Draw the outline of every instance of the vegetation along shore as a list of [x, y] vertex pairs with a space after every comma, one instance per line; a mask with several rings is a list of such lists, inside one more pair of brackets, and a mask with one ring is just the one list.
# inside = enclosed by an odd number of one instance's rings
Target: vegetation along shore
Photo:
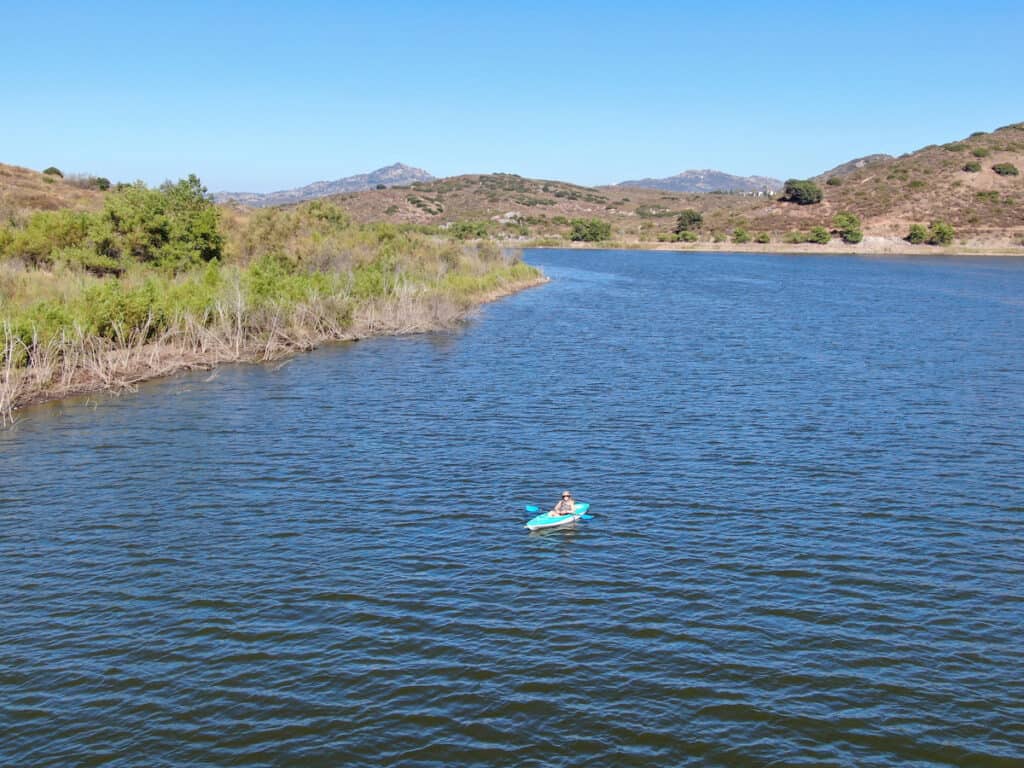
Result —
[[544, 281], [542, 274], [493, 242], [472, 243], [426, 233], [412, 224], [354, 223], [348, 213], [331, 202], [318, 200], [287, 208], [230, 211], [214, 204], [196, 176], [153, 189], [141, 184], [111, 186], [105, 179], [62, 180], [6, 167], [0, 211], [0, 425], [10, 424], [20, 406], [77, 393], [126, 388], [146, 379], [225, 362], [273, 359], [329, 341], [451, 328], [478, 304]]

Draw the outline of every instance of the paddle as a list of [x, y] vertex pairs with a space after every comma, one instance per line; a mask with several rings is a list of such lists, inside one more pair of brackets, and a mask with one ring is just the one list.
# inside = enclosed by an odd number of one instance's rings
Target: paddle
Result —
[[[534, 505], [526, 505], [524, 510], [530, 513], [535, 515], [540, 512], [540, 508]], [[594, 519], [591, 515], [585, 513], [578, 516], [578, 519], [582, 519], [587, 520]]]

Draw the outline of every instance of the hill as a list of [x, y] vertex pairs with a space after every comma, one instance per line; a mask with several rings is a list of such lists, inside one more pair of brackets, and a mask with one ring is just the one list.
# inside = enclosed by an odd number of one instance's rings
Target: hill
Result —
[[17, 221], [33, 211], [63, 209], [98, 210], [102, 207], [103, 195], [91, 182], [92, 177], [80, 176], [64, 178], [17, 166], [0, 164], [0, 225], [9, 221]]
[[[381, 221], [438, 231], [456, 224], [466, 236], [518, 240], [564, 240], [569, 236], [573, 219], [600, 219], [612, 225], [612, 239], [623, 243], [673, 241], [676, 219], [682, 210], [695, 209], [704, 219], [695, 233], [699, 243], [728, 243], [738, 228], [760, 238], [761, 245], [800, 243], [814, 226], [832, 230], [835, 214], [848, 211], [860, 218], [865, 239], [859, 250], [901, 250], [911, 225], [945, 221], [955, 229], [955, 247], [968, 250], [1014, 249], [1024, 245], [1024, 175], [1000, 174], [994, 169], [1005, 165], [1024, 170], [1024, 122], [941, 145], [932, 145], [899, 157], [877, 154], [852, 160], [816, 177], [824, 198], [816, 205], [799, 205], [781, 200], [779, 196], [721, 192], [699, 193], [625, 186], [586, 187], [559, 181], [527, 178], [512, 174], [480, 174], [398, 183], [405, 172], [430, 175], [401, 165], [358, 177], [362, 190], [326, 195], [361, 223]], [[81, 180], [63, 180], [13, 166], [0, 166], [0, 220], [15, 219], [26, 211], [68, 207], [95, 210], [102, 208], [103, 193], [81, 187]], [[247, 209], [233, 204], [231, 216], [249, 216]], [[332, 181], [304, 188], [324, 192]], [[259, 196], [259, 206], [271, 205], [270, 196]]]
[[870, 165], [879, 164], [896, 159], [892, 156], [887, 154], [873, 154], [843, 163], [815, 177], [815, 180], [824, 182], [830, 178], [847, 176]]
[[775, 196], [683, 192], [617, 185], [591, 188], [556, 181], [525, 178], [510, 174], [468, 175], [337, 196], [336, 200], [362, 222], [374, 220], [442, 226], [468, 221], [485, 222], [491, 235], [526, 238], [567, 237], [572, 218], [598, 218], [612, 223], [614, 240], [641, 242], [671, 239], [676, 216], [684, 209], [696, 209], [704, 218], [697, 236], [704, 242], [726, 242], [737, 227], [766, 238], [768, 243], [796, 242], [813, 227], [832, 228], [834, 215], [846, 210], [861, 218], [865, 239], [861, 249], [901, 247], [911, 224], [944, 221], [955, 227], [957, 246], [981, 249], [1019, 246], [1024, 235], [1024, 176], [1001, 175], [992, 168], [1004, 162], [1024, 170], [1024, 122], [939, 146], [933, 145], [899, 157], [878, 154], [852, 160], [817, 177], [824, 195], [821, 204], [799, 206]]
[[623, 187], [646, 188], [679, 192], [775, 192], [782, 188], [783, 184], [780, 180], [768, 177], [755, 176], [741, 177], [715, 170], [706, 169], [702, 170], [688, 170], [674, 176], [663, 178], [648, 178], [621, 182], [614, 186]]
[[382, 185], [387, 187], [434, 179], [427, 171], [398, 163], [391, 165], [366, 173], [329, 181], [320, 181], [298, 188], [268, 193], [220, 192], [214, 194], [214, 199], [218, 202], [233, 202], [251, 207], [263, 207], [293, 204], [308, 200], [339, 194], [373, 189]]

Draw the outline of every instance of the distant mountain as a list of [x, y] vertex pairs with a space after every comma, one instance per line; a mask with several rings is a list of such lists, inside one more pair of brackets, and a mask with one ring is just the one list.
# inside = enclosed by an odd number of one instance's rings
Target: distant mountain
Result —
[[382, 185], [386, 187], [401, 186], [416, 182], [432, 181], [435, 177], [426, 171], [399, 163], [370, 172], [330, 181], [319, 181], [299, 188], [268, 193], [254, 193], [220, 192], [214, 194], [214, 199], [218, 202], [233, 202], [253, 207], [265, 207], [292, 204], [325, 196], [370, 190]]
[[688, 170], [674, 176], [659, 179], [649, 178], [622, 182], [614, 186], [648, 188], [676, 192], [695, 192], [699, 193], [716, 192], [749, 192], [774, 191], [782, 188], [783, 182], [775, 178], [755, 176], [741, 177], [710, 169]]
[[893, 156], [879, 153], [858, 158], [839, 165], [821, 174], [815, 178], [820, 180], [824, 180], [831, 177], [843, 177], [851, 174], [870, 165], [886, 162], [896, 159]]

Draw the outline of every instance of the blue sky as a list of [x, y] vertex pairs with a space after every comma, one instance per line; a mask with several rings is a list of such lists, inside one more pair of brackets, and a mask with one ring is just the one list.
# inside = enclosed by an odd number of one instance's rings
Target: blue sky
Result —
[[439, 175], [497, 171], [595, 184], [707, 167], [744, 175], [808, 176], [865, 153], [897, 154], [1024, 119], [1024, 2], [757, 2], [539, 3], [289, 2], [65, 3], [0, 1], [0, 162], [154, 182], [195, 172], [214, 190], [269, 191], [362, 172], [400, 160]]

